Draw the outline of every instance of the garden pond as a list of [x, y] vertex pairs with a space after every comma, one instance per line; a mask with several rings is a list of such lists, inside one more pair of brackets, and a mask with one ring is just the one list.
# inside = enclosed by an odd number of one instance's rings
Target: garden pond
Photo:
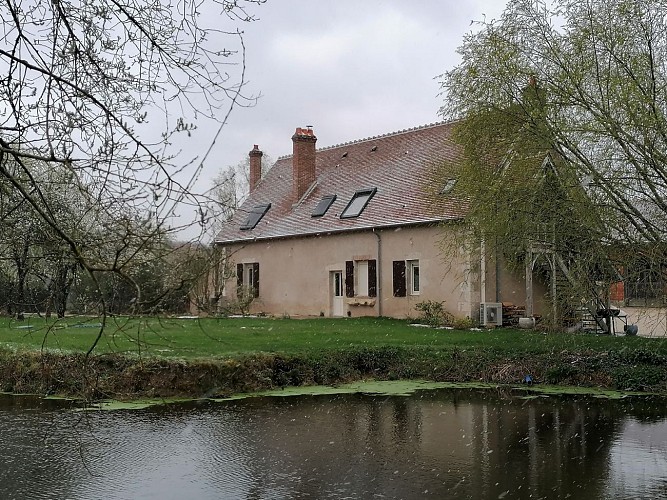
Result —
[[334, 389], [306, 389], [221, 401], [206, 400], [153, 405], [108, 405], [103, 409], [82, 410], [81, 403], [25, 396], [0, 395], [0, 499], [93, 498], [122, 499], [232, 498], [269, 499], [314, 498], [480, 498], [662, 498], [667, 499], [667, 407], [665, 398], [638, 396], [618, 398], [576, 394], [548, 395], [504, 388], [449, 387], [431, 388], [424, 384], [389, 383]]

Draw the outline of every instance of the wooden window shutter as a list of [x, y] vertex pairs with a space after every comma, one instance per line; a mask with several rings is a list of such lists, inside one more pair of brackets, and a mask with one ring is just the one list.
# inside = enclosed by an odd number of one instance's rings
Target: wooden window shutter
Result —
[[346, 270], [345, 277], [345, 285], [346, 297], [354, 297], [354, 261], [347, 261], [345, 266]]
[[241, 296], [243, 284], [243, 264], [237, 264], [237, 295]]
[[377, 297], [377, 281], [376, 266], [377, 268], [376, 260], [368, 260], [368, 297]]
[[253, 263], [253, 296], [255, 297], [259, 297], [259, 263]]
[[407, 295], [406, 276], [406, 265], [405, 261], [393, 261], [393, 295], [396, 297], [404, 297]]

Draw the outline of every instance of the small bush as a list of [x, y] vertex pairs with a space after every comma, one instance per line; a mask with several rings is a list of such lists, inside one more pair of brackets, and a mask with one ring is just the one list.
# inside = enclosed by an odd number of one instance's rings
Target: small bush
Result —
[[354, 350], [351, 354], [349, 363], [356, 368], [361, 373], [370, 373], [378, 371], [384, 372], [397, 363], [400, 358], [399, 352], [395, 347], [382, 347], [376, 348], [366, 348], [359, 350]]
[[621, 363], [626, 364], [633, 364], [652, 365], [657, 366], [664, 365], [666, 361], [665, 356], [648, 349], [643, 349], [624, 349], [619, 352], [616, 355]]
[[299, 386], [311, 381], [313, 378], [313, 372], [312, 368], [305, 360], [298, 358], [285, 358], [278, 356], [273, 360], [272, 380], [273, 384], [280, 386]]
[[421, 313], [420, 320], [429, 325], [435, 327], [445, 325], [451, 325], [454, 321], [453, 315], [444, 309], [444, 303], [430, 300], [428, 300], [415, 304], [415, 309]]
[[455, 318], [451, 324], [455, 329], [464, 330], [472, 328], [478, 326], [477, 323], [470, 318]]
[[640, 390], [648, 388], [654, 388], [659, 386], [664, 383], [667, 378], [667, 374], [664, 368], [656, 366], [647, 365], [631, 366], [620, 367], [612, 371], [612, 377], [615, 387], [622, 390]]
[[253, 291], [243, 286], [239, 286], [235, 298], [230, 298], [221, 305], [220, 310], [223, 316], [232, 315], [240, 315], [247, 316], [249, 313], [251, 304], [253, 303], [255, 297]]
[[552, 384], [556, 384], [561, 383], [570, 379], [576, 376], [578, 372], [577, 368], [567, 364], [559, 364], [548, 369], [545, 374], [545, 382]]

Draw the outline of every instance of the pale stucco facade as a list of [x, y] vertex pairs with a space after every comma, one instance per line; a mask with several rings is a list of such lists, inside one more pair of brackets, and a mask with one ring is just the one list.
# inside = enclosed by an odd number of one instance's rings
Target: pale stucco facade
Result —
[[[462, 253], [454, 257], [442, 252], [440, 241], [453, 229], [441, 226], [389, 228], [318, 236], [270, 240], [226, 246], [226, 251], [233, 265], [259, 263], [259, 292], [251, 307], [251, 312], [295, 316], [365, 316], [416, 317], [415, 304], [427, 300], [443, 302], [447, 310], [457, 317], [476, 317], [480, 302], [479, 277], [474, 270], [475, 264], [468, 255]], [[376, 260], [377, 289], [374, 298], [356, 286], [354, 297], [340, 296], [340, 288], [336, 294], [336, 273], [344, 280], [347, 262], [355, 261], [355, 270], [359, 269], [358, 263]], [[395, 261], [405, 261], [419, 265], [419, 284], [417, 292], [409, 286], [405, 297], [394, 297], [393, 266]], [[223, 299], [236, 291], [237, 278], [233, 276], [226, 281]], [[355, 284], [359, 285], [359, 277], [355, 271]]]
[[[445, 309], [457, 318], [479, 319], [480, 302], [510, 302], [519, 305], [525, 302], [525, 278], [499, 266], [500, 273], [496, 280], [496, 267], [492, 258], [481, 263], [479, 252], [453, 251], [444, 248], [442, 242], [455, 237], [458, 225], [444, 225], [390, 228], [306, 237], [277, 239], [225, 246], [229, 268], [259, 264], [259, 279], [258, 296], [251, 305], [250, 312], [273, 315], [342, 317], [383, 316], [402, 318], [420, 316], [414, 307], [417, 303], [430, 300], [444, 303]], [[393, 266], [397, 260], [419, 266], [419, 290], [414, 290], [410, 281], [410, 266], [407, 267], [407, 288], [405, 296], [394, 296], [395, 280]], [[374, 297], [359, 287], [359, 263], [376, 260], [377, 289]], [[336, 289], [336, 272], [339, 280], [345, 280], [346, 264], [349, 260], [355, 262], [355, 289], [353, 297], [347, 297], [343, 288]], [[235, 298], [237, 287], [237, 274], [233, 273], [225, 283], [222, 304]]]

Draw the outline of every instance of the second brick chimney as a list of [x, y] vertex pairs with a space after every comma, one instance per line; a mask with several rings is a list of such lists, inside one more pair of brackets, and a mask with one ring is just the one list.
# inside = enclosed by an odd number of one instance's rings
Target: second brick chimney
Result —
[[258, 145], [254, 145], [254, 147], [249, 153], [249, 163], [250, 167], [249, 178], [249, 191], [252, 193], [261, 179], [262, 169], [262, 160], [263, 152], [259, 150]]
[[294, 202], [298, 202], [315, 180], [315, 165], [316, 137], [310, 127], [306, 128], [296, 128], [295, 134], [292, 136], [293, 146], [292, 168], [293, 190], [292, 190]]

